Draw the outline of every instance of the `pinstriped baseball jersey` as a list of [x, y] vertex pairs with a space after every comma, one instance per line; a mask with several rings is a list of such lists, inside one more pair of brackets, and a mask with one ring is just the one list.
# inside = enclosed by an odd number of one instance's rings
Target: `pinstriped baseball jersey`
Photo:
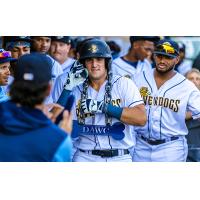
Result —
[[152, 69], [150, 73], [144, 72], [134, 77], [135, 82], [139, 89], [142, 97], [146, 106], [148, 121], [145, 126], [141, 127], [135, 127], [136, 132], [148, 138], [160, 139], [177, 135], [179, 136], [188, 134], [187, 128], [185, 124], [185, 117], [186, 111], [191, 111], [194, 119], [200, 118], [200, 93], [193, 83], [189, 82], [185, 77], [178, 73], [169, 80], [167, 81], [158, 89], [156, 83], [154, 79], [154, 69]]
[[[114, 140], [111, 136], [89, 135], [82, 135], [73, 143], [76, 148], [87, 150], [100, 149], [127, 149], [131, 147], [135, 144], [135, 139], [133, 134], [132, 136], [132, 130], [133, 126], [125, 125], [125, 131], [124, 129], [125, 136], [123, 140]], [[117, 76], [113, 76], [112, 83], [112, 89], [111, 91], [112, 99], [111, 101], [113, 105], [121, 107], [133, 107], [139, 104], [143, 104], [143, 101], [138, 90], [133, 81], [124, 77]], [[100, 101], [104, 100], [105, 90], [105, 86], [108, 80], [106, 80], [98, 92], [89, 86], [88, 89], [88, 98], [94, 99]], [[86, 116], [85, 120], [85, 124], [101, 125], [105, 125], [105, 114], [98, 113], [94, 115]], [[79, 108], [82, 89], [82, 84], [73, 90], [73, 94], [75, 95], [76, 100], [76, 104], [73, 109], [73, 117], [76, 121], [79, 113]], [[118, 120], [112, 117], [112, 124], [118, 121]]]
[[63, 71], [63, 73], [68, 73], [69, 72], [72, 65], [75, 61], [76, 60], [72, 58], [68, 58], [63, 64], [61, 64]]
[[152, 67], [149, 61], [146, 59], [143, 61], [139, 61], [136, 63], [136, 67], [135, 67], [124, 60], [124, 59], [120, 57], [113, 60], [112, 67], [113, 74], [119, 75], [121, 76], [125, 76], [129, 78], [132, 78], [134, 74], [138, 73], [144, 70], [148, 70], [153, 68]]

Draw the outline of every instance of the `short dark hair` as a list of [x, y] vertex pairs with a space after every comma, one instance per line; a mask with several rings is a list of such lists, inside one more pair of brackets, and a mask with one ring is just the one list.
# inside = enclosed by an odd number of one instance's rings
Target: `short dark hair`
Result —
[[10, 96], [12, 101], [16, 103], [19, 103], [20, 105], [29, 107], [33, 108], [37, 105], [43, 103], [48, 94], [47, 95], [47, 90], [49, 86], [49, 83], [38, 84], [29, 82], [19, 81], [15, 81], [11, 84], [10, 91]]

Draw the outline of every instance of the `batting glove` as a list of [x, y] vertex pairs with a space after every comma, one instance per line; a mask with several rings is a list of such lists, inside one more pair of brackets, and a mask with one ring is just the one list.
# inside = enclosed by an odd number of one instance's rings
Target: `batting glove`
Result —
[[82, 100], [81, 104], [81, 108], [82, 110], [85, 114], [92, 113], [92, 114], [99, 113], [103, 113], [105, 108], [105, 103], [103, 101], [99, 101], [91, 99], [85, 99], [87, 100]]
[[89, 113], [93, 114], [98, 113], [105, 113], [112, 117], [114, 117], [119, 120], [121, 119], [122, 111], [123, 113], [123, 108], [115, 106], [114, 106], [111, 104], [104, 103], [104, 101], [98, 101], [91, 99], [85, 99], [87, 100], [82, 100], [81, 104], [81, 108], [83, 112], [83, 113], [87, 114]]
[[75, 61], [75, 62], [72, 66], [69, 73], [68, 72], [68, 77], [66, 82], [64, 86], [65, 91], [66, 90], [70, 90], [70, 91], [75, 87], [80, 84], [84, 82], [88, 75], [88, 71], [87, 70], [82, 64], [77, 61]]

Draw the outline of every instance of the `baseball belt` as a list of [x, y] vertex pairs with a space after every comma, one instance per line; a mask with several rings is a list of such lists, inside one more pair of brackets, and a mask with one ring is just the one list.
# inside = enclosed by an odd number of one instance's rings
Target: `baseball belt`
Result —
[[85, 150], [79, 149], [80, 151], [91, 155], [101, 156], [103, 159], [103, 157], [107, 157], [122, 156], [128, 154], [129, 154], [129, 153], [128, 149], [123, 149], [107, 150]]
[[140, 138], [146, 142], [151, 145], [158, 145], [163, 144], [167, 142], [173, 141], [179, 139], [179, 137], [178, 136], [174, 136], [164, 139], [156, 140], [152, 140], [141, 135], [140, 134]]

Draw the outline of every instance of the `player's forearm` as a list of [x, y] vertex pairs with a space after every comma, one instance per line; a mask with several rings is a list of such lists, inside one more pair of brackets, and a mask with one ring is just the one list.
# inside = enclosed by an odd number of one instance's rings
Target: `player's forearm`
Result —
[[191, 112], [186, 112], [186, 120], [188, 120], [192, 119], [192, 115]]
[[132, 125], [143, 126], [144, 126], [147, 120], [146, 113], [144, 105], [141, 104], [131, 108], [123, 108], [123, 110], [120, 120], [121, 121], [124, 123]]

